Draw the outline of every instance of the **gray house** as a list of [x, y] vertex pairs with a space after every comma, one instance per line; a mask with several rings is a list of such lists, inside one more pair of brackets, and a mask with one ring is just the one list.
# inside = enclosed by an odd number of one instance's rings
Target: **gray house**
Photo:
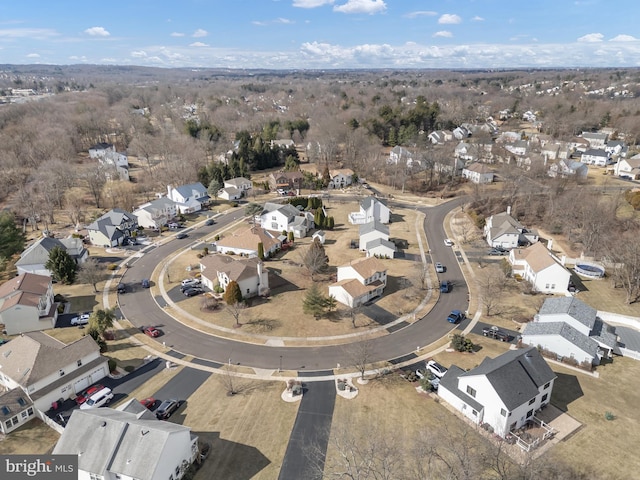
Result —
[[82, 242], [82, 238], [75, 238], [71, 237], [63, 239], [57, 239], [49, 237], [43, 237], [35, 242], [21, 253], [20, 259], [16, 263], [18, 274], [31, 273], [42, 275], [52, 276], [52, 272], [45, 268], [45, 265], [49, 259], [50, 252], [56, 247], [64, 249], [75, 261], [79, 265], [85, 262], [89, 255]]
[[100, 217], [87, 227], [90, 240], [93, 245], [105, 247], [107, 248], [122, 245], [128, 238], [132, 236], [132, 232], [136, 230], [138, 226], [137, 219], [134, 215], [121, 209], [113, 209]]

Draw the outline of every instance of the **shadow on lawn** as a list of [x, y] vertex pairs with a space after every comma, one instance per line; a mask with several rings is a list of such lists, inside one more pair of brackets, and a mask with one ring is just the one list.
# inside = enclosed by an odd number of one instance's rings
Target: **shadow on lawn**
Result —
[[554, 384], [551, 401], [553, 405], [565, 412], [568, 410], [568, 405], [584, 395], [584, 393], [580, 385], [578, 378], [574, 375], [565, 374], [556, 372], [557, 376]]
[[248, 480], [255, 477], [258, 473], [267, 467], [272, 462], [256, 448], [248, 445], [245, 445], [220, 438], [220, 432], [192, 432], [199, 437], [199, 442], [208, 442], [211, 446], [211, 452], [215, 452], [215, 455], [209, 455], [199, 470], [203, 472], [198, 474], [198, 478], [222, 478], [236, 480]]

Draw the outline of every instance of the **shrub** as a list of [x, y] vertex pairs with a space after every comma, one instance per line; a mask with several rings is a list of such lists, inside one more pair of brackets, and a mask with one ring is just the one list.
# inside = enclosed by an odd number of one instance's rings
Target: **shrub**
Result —
[[611, 421], [615, 419], [615, 415], [610, 411], [606, 411], [604, 416], [607, 421]]
[[136, 368], [132, 365], [128, 365], [124, 367], [124, 370], [128, 373], [130, 373], [134, 371], [135, 369]]
[[215, 235], [214, 240], [216, 241], [220, 240], [220, 235], [216, 234], [218, 235]]
[[115, 360], [111, 358], [108, 361], [109, 372], [113, 372], [116, 370], [117, 364], [116, 360]]
[[54, 299], [55, 302], [62, 303], [66, 303], [66, 300], [63, 295], [58, 293], [59, 294], [55, 294]]
[[474, 345], [472, 341], [459, 334], [454, 334], [451, 343], [451, 347], [457, 351], [462, 352], [473, 352], [474, 348]]
[[224, 289], [219, 285], [215, 285], [213, 290], [214, 290], [215, 293], [223, 293], [224, 291]]
[[237, 207], [238, 207], [239, 203], [237, 202], [232, 202], [231, 201], [230, 206], [234, 208]]
[[59, 315], [60, 314], [64, 313], [64, 306], [63, 304], [59, 304], [57, 307], [57, 311]]
[[117, 270], [118, 267], [117, 264], [112, 263], [108, 265], [107, 269], [111, 271], [113, 271]]

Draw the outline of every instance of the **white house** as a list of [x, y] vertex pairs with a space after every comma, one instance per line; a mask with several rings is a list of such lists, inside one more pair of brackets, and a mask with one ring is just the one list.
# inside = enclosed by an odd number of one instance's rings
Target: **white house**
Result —
[[93, 245], [100, 246], [107, 248], [122, 245], [125, 240], [132, 236], [132, 232], [136, 230], [138, 226], [136, 217], [130, 213], [120, 209], [113, 209], [100, 217], [95, 221], [86, 227], [89, 235], [90, 240]]
[[454, 152], [454, 156], [459, 159], [467, 161], [473, 161], [477, 159], [477, 153], [476, 155], [477, 149], [473, 145], [467, 142], [461, 142], [456, 145]]
[[108, 179], [111, 180], [119, 179], [125, 181], [129, 181], [129, 167], [128, 156], [124, 153], [116, 151], [114, 144], [100, 143], [89, 148], [89, 156], [93, 159], [97, 159], [102, 167], [103, 167]]
[[589, 147], [593, 149], [602, 149], [606, 146], [608, 139], [609, 135], [607, 133], [593, 132], [582, 132], [581, 137], [589, 143]]
[[390, 210], [384, 201], [371, 196], [361, 199], [359, 212], [351, 212], [349, 215], [349, 223], [358, 225], [376, 221], [380, 223], [387, 224], [390, 222]]
[[614, 167], [614, 174], [620, 177], [632, 179], [632, 180], [640, 178], [640, 154], [632, 156], [631, 158], [619, 158]]
[[18, 274], [29, 273], [52, 276], [52, 272], [45, 267], [45, 265], [49, 259], [50, 252], [56, 247], [62, 248], [73, 258], [76, 264], [80, 265], [85, 262], [89, 255], [88, 251], [84, 246], [81, 238], [70, 237], [63, 239], [58, 239], [50, 237], [42, 237], [36, 241], [22, 252], [16, 264]]
[[377, 221], [373, 221], [359, 226], [359, 249], [366, 252], [367, 257], [375, 256], [381, 258], [394, 258], [396, 250], [395, 244], [389, 240], [389, 227]]
[[108, 375], [108, 359], [100, 355], [100, 348], [91, 336], [87, 335], [69, 344], [65, 344], [41, 332], [31, 332], [17, 337], [0, 347], [0, 385], [10, 390], [20, 388], [28, 395], [40, 413], [49, 410], [53, 402], [61, 398], [66, 399], [73, 398], [85, 388]]
[[516, 247], [511, 250], [509, 256], [509, 261], [512, 266], [513, 275], [519, 276], [531, 284], [534, 291], [549, 294], [566, 294], [568, 290], [571, 274], [550, 251], [541, 243], [536, 243], [526, 248]]
[[366, 243], [366, 257], [373, 257], [389, 259], [394, 258], [397, 250], [396, 245], [392, 242], [383, 238], [377, 238]]
[[526, 155], [529, 147], [529, 142], [525, 140], [520, 140], [513, 143], [508, 143], [504, 145], [504, 148], [511, 153], [517, 156], [522, 156]]
[[486, 164], [480, 163], [472, 163], [462, 169], [462, 176], [467, 179], [473, 183], [480, 184], [493, 183], [495, 175]]
[[0, 285], [0, 324], [4, 324], [4, 329], [8, 335], [16, 335], [22, 333], [44, 330], [54, 328], [58, 317], [57, 304], [54, 300], [54, 295], [51, 276], [28, 273], [23, 273]]
[[608, 165], [611, 161], [610, 156], [605, 150], [601, 149], [596, 149], [590, 148], [583, 152], [581, 156], [581, 162], [589, 165], [604, 166]]
[[447, 130], [438, 130], [430, 133], [427, 138], [432, 144], [443, 144], [447, 142], [452, 141], [454, 137], [452, 132]]
[[493, 359], [487, 357], [476, 367], [466, 372], [453, 364], [441, 379], [438, 389], [438, 396], [473, 422], [477, 424], [487, 423], [492, 427], [494, 432], [502, 437], [534, 419], [535, 413], [549, 403], [556, 376], [536, 348], [530, 347], [525, 349], [510, 350]]
[[148, 480], [180, 480], [199, 454], [198, 437], [192, 434], [190, 428], [176, 423], [159, 420], [143, 412], [139, 414], [107, 408], [90, 409], [73, 411], [64, 431], [53, 450], [53, 455], [60, 454], [78, 455], [78, 479], [85, 480], [107, 479]]
[[240, 191], [243, 196], [246, 196], [248, 191], [251, 190], [253, 185], [251, 180], [243, 177], [237, 177], [232, 179], [226, 180], [224, 182], [224, 188], [235, 188]]
[[312, 241], [315, 241], [317, 238], [320, 243], [320, 244], [324, 245], [324, 244], [326, 240], [326, 233], [322, 230], [318, 230], [312, 234]]
[[204, 256], [200, 261], [201, 276], [201, 280], [204, 285], [213, 290], [218, 284], [224, 291], [232, 280], [238, 283], [243, 298], [247, 298], [266, 293], [269, 289], [268, 271], [264, 267], [264, 263], [257, 258], [241, 258], [237, 259], [232, 256], [220, 254]]
[[607, 153], [613, 156], [617, 155], [625, 157], [628, 151], [628, 147], [624, 141], [620, 140], [611, 140], [613, 141], [608, 141], [604, 149]]
[[522, 333], [523, 342], [529, 345], [541, 347], [562, 357], [572, 358], [579, 363], [599, 364], [602, 358], [610, 358], [617, 343], [615, 328], [607, 324], [598, 316], [596, 310], [575, 297], [556, 297], [546, 299], [538, 313], [534, 317], [534, 321], [527, 324]]
[[176, 206], [181, 214], [190, 213], [202, 210], [202, 206], [209, 204], [210, 199], [207, 190], [200, 182], [190, 184], [177, 187], [169, 185], [167, 186], [168, 198], [179, 204]]
[[564, 178], [571, 177], [584, 180], [588, 175], [588, 168], [586, 164], [574, 160], [562, 159], [550, 165], [548, 173], [549, 177], [557, 177], [559, 176]]
[[400, 165], [405, 165], [410, 169], [414, 164], [419, 165], [422, 163], [417, 159], [416, 155], [404, 147], [400, 146], [396, 146], [390, 151], [389, 158], [387, 163], [391, 164]]
[[218, 197], [228, 201], [238, 200], [243, 196], [243, 191], [235, 187], [225, 187], [218, 191], [217, 195]]
[[528, 229], [510, 215], [511, 208], [508, 207], [507, 212], [493, 215], [485, 220], [484, 235], [489, 246], [510, 249], [518, 246], [538, 242], [538, 237], [537, 232]]
[[102, 142], [92, 146], [88, 149], [89, 157], [92, 159], [99, 159], [103, 158], [109, 152], [115, 152], [116, 150], [114, 144]]
[[338, 169], [330, 170], [330, 180], [327, 188], [342, 188], [351, 185], [353, 182], [354, 172], [350, 169], [346, 168], [344, 169]]
[[374, 257], [368, 257], [355, 260], [346, 265], [339, 266], [337, 270], [337, 282], [329, 286], [329, 295], [333, 296], [337, 301], [350, 307], [357, 307], [369, 301], [374, 298], [381, 296], [387, 283], [387, 270], [382, 261]]
[[178, 215], [178, 206], [174, 201], [166, 197], [161, 197], [139, 206], [139, 207], [131, 213], [136, 217], [138, 225], [148, 229], [159, 229], [173, 219]]
[[315, 226], [311, 212], [300, 211], [291, 204], [281, 204], [270, 202], [266, 202], [262, 212], [254, 218], [255, 225], [259, 225], [268, 230], [279, 232], [293, 232], [295, 238], [303, 238], [307, 236], [309, 230], [315, 228]]
[[216, 248], [216, 252], [223, 254], [230, 254], [241, 255], [249, 257], [254, 257], [258, 256], [259, 243], [262, 243], [265, 258], [270, 257], [282, 248], [282, 241], [266, 229], [256, 226], [252, 226], [244, 230], [239, 231], [227, 236], [224, 236], [215, 242]]
[[15, 388], [0, 394], [0, 433], [5, 435], [18, 428], [36, 416], [36, 412], [33, 403], [27, 394], [20, 388]]

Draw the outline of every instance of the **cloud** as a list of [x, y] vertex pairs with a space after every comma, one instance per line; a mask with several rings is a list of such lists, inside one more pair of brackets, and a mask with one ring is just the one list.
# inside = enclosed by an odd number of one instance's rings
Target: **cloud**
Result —
[[482, 17], [478, 16], [474, 16], [472, 19], [472, 21], [483, 21], [486, 20]]
[[254, 25], [259, 26], [266, 26], [270, 24], [279, 24], [290, 25], [295, 24], [295, 21], [289, 19], [283, 18], [277, 18], [277, 19], [270, 21], [254, 21], [250, 22]]
[[348, 14], [356, 14], [360, 13], [371, 14], [380, 13], [385, 11], [387, 7], [383, 0], [349, 0], [344, 5], [336, 5], [333, 9], [334, 11]]
[[31, 53], [26, 55], [27, 58], [40, 58], [40, 55], [36, 53]]
[[103, 27], [92, 27], [87, 29], [83, 32], [91, 36], [105, 37], [110, 36], [110, 33]]
[[433, 37], [440, 37], [449, 38], [453, 37], [453, 34], [451, 32], [447, 31], [439, 31], [435, 33], [434, 32]]
[[405, 17], [410, 18], [416, 18], [426, 16], [436, 16], [438, 12], [432, 11], [415, 11], [409, 13], [405, 15]]
[[172, 37], [183, 37], [186, 35], [183, 33], [177, 32], [173, 32], [169, 35]]
[[611, 38], [610, 41], [617, 42], [632, 42], [640, 40], [630, 35], [620, 34], [615, 37]]
[[143, 58], [147, 57], [147, 53], [145, 51], [139, 50], [141, 51], [132, 51], [130, 55], [135, 58]]
[[22, 38], [43, 39], [47, 39], [59, 35], [55, 30], [47, 29], [18, 28], [17, 28], [13, 29], [0, 29], [0, 38]]
[[438, 20], [439, 25], [440, 24], [458, 24], [462, 22], [462, 21], [461, 17], [455, 14], [443, 14]]
[[190, 44], [189, 43], [189, 47], [208, 47], [209, 45], [205, 43], [201, 42], [195, 42]]
[[294, 24], [295, 22], [289, 19], [283, 18], [279, 18], [274, 21], [275, 23], [284, 24]]
[[304, 8], [315, 8], [320, 7], [326, 5], [330, 5], [334, 3], [334, 0], [293, 0], [293, 7]]
[[578, 42], [583, 42], [587, 43], [600, 42], [604, 39], [604, 35], [600, 33], [592, 33], [583, 36], [577, 39]]
[[206, 30], [202, 29], [197, 29], [192, 35], [192, 37], [197, 38], [207, 37], [208, 33]]

